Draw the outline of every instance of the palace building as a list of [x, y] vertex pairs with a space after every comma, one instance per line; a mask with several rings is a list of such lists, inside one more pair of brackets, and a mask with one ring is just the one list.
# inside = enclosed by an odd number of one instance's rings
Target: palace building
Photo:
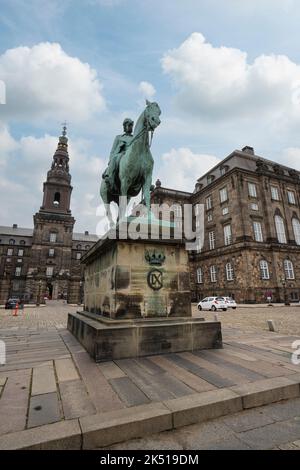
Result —
[[[186, 192], [163, 187], [159, 179], [152, 193], [152, 203], [174, 205], [176, 219], [180, 223], [184, 204], [204, 204], [204, 246], [189, 253], [189, 262], [192, 296], [194, 301], [206, 296], [221, 295], [232, 296], [240, 303], [260, 303], [271, 297], [273, 302], [300, 301], [300, 172], [256, 155], [252, 147], [247, 146], [232, 153], [207, 173], [198, 179], [193, 192]], [[12, 296], [19, 296], [30, 302], [38, 303], [43, 302], [45, 294], [54, 299], [64, 297], [71, 303], [81, 303], [83, 299], [83, 268], [80, 263], [81, 257], [99, 238], [86, 232], [81, 234], [73, 231], [75, 222], [70, 210], [70, 202], [72, 190], [69, 168], [68, 141], [64, 128], [44, 184], [42, 205], [34, 217], [34, 229], [18, 227], [16, 223], [11, 227], [0, 226], [0, 305]]]
[[190, 253], [189, 257], [192, 292], [194, 301], [207, 296], [220, 295], [233, 296], [239, 303], [260, 303], [271, 297], [273, 302], [292, 301], [300, 301], [300, 172], [256, 155], [253, 148], [247, 146], [241, 150], [235, 150], [219, 164], [197, 180], [193, 194], [162, 187], [160, 181], [156, 182], [156, 187], [152, 194], [152, 201], [161, 204], [177, 205], [177, 216], [182, 212], [184, 204], [203, 204], [205, 216], [204, 224], [205, 230], [204, 246]]
[[16, 296], [28, 302], [37, 303], [42, 303], [46, 295], [52, 299], [65, 298], [71, 303], [81, 303], [83, 296], [83, 268], [80, 264], [80, 258], [99, 238], [95, 235], [90, 235], [87, 231], [83, 233], [77, 233], [73, 231], [75, 222], [70, 209], [70, 205], [72, 189], [69, 168], [68, 141], [65, 126], [54, 154], [51, 167], [47, 174], [43, 189], [43, 201], [39, 211], [33, 216], [34, 228], [22, 228], [15, 224], [11, 227], [0, 226], [0, 304], [4, 304], [9, 297]]

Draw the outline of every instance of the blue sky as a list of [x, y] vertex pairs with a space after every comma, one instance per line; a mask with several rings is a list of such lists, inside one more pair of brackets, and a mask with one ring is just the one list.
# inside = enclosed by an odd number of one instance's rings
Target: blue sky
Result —
[[300, 53], [299, 42], [300, 2], [295, 0], [97, 0], [0, 0], [0, 79], [6, 83], [6, 105], [0, 103], [0, 224], [32, 226], [32, 214], [39, 209], [42, 199], [42, 183], [50, 166], [62, 121], [67, 119], [70, 142], [70, 164], [73, 184], [72, 211], [77, 220], [75, 229], [95, 231], [97, 223], [96, 209], [100, 203], [98, 195], [100, 178], [115, 135], [121, 132], [123, 117], [128, 116], [136, 120], [143, 108], [145, 98], [158, 102], [162, 110], [162, 123], [155, 133], [152, 150], [155, 159], [154, 182], [158, 176], [164, 185], [192, 191], [197, 178], [236, 148], [252, 144], [257, 154], [300, 169]]

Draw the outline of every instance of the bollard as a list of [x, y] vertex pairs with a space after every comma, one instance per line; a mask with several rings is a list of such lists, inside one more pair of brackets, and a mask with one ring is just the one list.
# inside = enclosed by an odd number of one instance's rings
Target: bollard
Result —
[[268, 324], [269, 331], [274, 332], [275, 332], [275, 326], [273, 320], [267, 320], [267, 324]]
[[214, 319], [217, 323], [219, 320], [218, 314], [216, 314], [214, 315]]

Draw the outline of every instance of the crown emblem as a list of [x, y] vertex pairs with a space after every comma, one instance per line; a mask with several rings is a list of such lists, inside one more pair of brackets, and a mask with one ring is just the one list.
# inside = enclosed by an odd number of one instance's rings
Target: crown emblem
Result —
[[151, 265], [160, 265], [163, 263], [164, 263], [166, 257], [165, 256], [163, 252], [161, 252], [154, 250], [146, 250], [145, 253], [145, 260]]

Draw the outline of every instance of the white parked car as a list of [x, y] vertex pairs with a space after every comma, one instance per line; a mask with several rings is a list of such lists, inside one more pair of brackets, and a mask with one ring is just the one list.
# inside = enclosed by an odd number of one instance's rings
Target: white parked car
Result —
[[198, 310], [209, 310], [216, 311], [217, 309], [221, 309], [224, 311], [228, 310], [227, 309], [227, 305], [223, 297], [206, 297], [198, 303]]
[[236, 309], [237, 307], [236, 301], [233, 298], [229, 297], [224, 297], [224, 299], [227, 305], [227, 308], [231, 308]]

